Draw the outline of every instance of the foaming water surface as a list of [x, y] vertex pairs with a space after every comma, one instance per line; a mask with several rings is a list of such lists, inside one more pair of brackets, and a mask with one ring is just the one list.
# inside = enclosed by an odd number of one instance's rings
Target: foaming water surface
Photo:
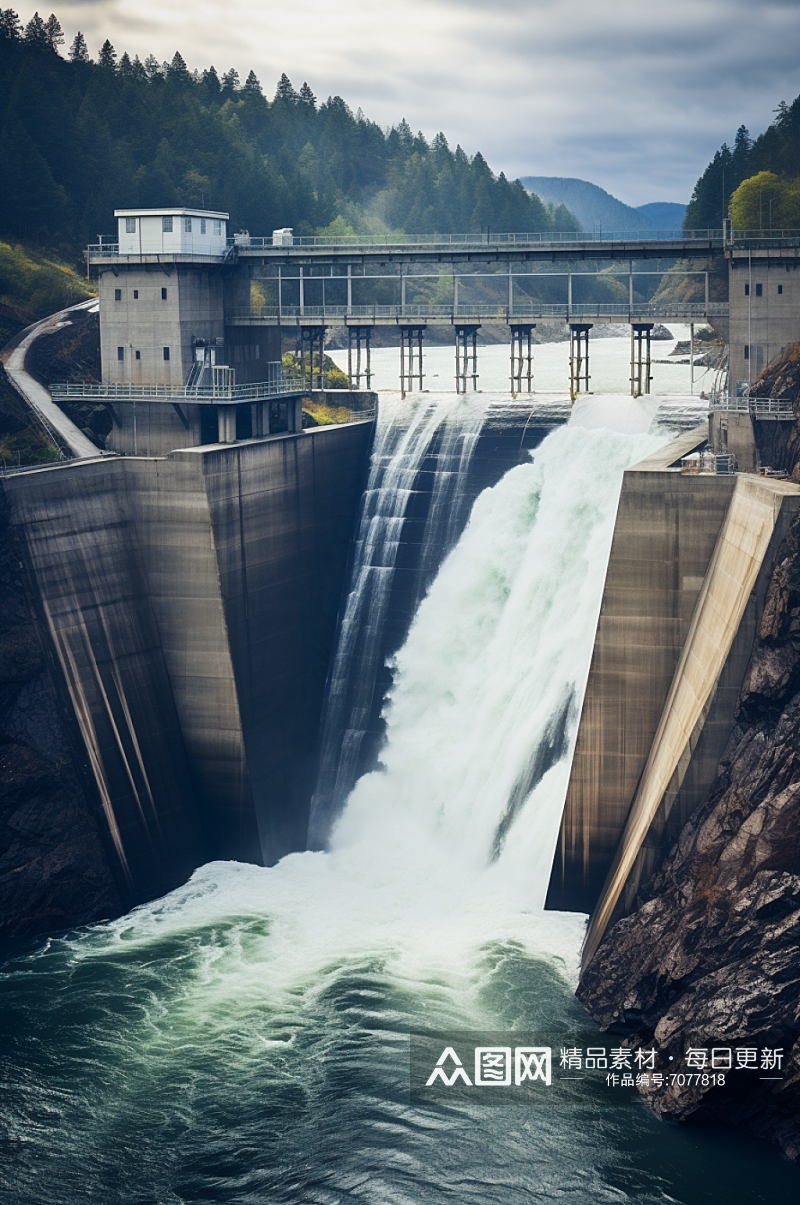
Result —
[[[228, 863], [206, 865], [181, 889], [114, 922], [24, 948], [2, 965], [7, 1197], [14, 1205], [211, 1202], [560, 1202], [755, 1202], [798, 1191], [798, 1176], [755, 1144], [659, 1125], [642, 1105], [583, 1080], [548, 1094], [545, 1108], [410, 1104], [408, 1034], [415, 1030], [503, 1030], [557, 1034], [569, 1045], [587, 1022], [572, 994], [585, 918], [542, 910], [602, 590], [622, 471], [664, 440], [570, 425], [549, 435], [534, 454], [478, 497], [468, 523], [420, 604], [406, 639], [394, 655], [380, 767], [360, 778], [333, 827], [328, 851], [293, 854], [271, 869]], [[419, 416], [377, 439], [412, 439], [435, 420], [428, 401], [416, 399]], [[450, 459], [469, 455], [455, 440]], [[354, 628], [375, 618], [369, 606]]]

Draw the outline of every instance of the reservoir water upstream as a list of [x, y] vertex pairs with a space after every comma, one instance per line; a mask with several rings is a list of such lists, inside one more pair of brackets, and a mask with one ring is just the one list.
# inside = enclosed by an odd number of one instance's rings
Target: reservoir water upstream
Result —
[[[348, 684], [352, 657], [371, 658], [397, 550], [410, 476], [445, 414], [451, 423], [438, 448], [444, 463], [464, 472], [483, 411], [479, 402], [420, 396], [384, 402], [328, 706], [329, 755], [314, 803], [328, 849], [291, 855], [271, 869], [219, 862], [201, 868], [185, 887], [118, 920], [14, 950], [0, 967], [5, 1197], [15, 1205], [176, 1205], [180, 1202], [426, 1204], [435, 1202], [714, 1203], [732, 1205], [797, 1198], [800, 1174], [761, 1145], [721, 1132], [679, 1129], [656, 1122], [633, 1093], [613, 1094], [601, 1078], [564, 1082], [530, 1105], [488, 1107], [467, 1100], [413, 1105], [409, 1097], [409, 1033], [421, 1030], [552, 1034], [566, 1046], [579, 1044], [587, 1019], [573, 997], [585, 917], [542, 911], [603, 586], [622, 471], [667, 440], [664, 432], [605, 430], [575, 421], [549, 435], [532, 456], [479, 496], [463, 531], [448, 475], [436, 484], [423, 541], [453, 547], [427, 590], [393, 659], [380, 766], [360, 778], [339, 805], [324, 785], [356, 775], [360, 700]], [[342, 769], [342, 731], [352, 734]]]

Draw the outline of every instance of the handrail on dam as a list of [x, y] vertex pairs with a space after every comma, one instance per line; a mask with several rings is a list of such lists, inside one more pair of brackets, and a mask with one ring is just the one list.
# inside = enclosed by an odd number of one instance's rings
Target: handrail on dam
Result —
[[[269, 252], [281, 256], [294, 251], [373, 252], [451, 252], [496, 250], [500, 251], [555, 248], [580, 250], [590, 246], [652, 244], [665, 243], [687, 248], [706, 248], [714, 252], [730, 248], [752, 248], [782, 246], [800, 246], [800, 230], [724, 230], [715, 229], [669, 230], [647, 229], [612, 231], [552, 231], [427, 234], [396, 234], [389, 238], [383, 235], [315, 236], [272, 235], [258, 236], [242, 230], [227, 238], [225, 251], [212, 254], [203, 253], [203, 258], [223, 260], [239, 251]], [[131, 254], [121, 251], [115, 238], [87, 245], [86, 253], [90, 258], [101, 259]], [[165, 257], [171, 259], [192, 259], [192, 254], [165, 252]], [[159, 257], [157, 252], [144, 252], [145, 256]]]
[[[291, 236], [289, 241], [275, 241], [274, 235], [254, 236], [244, 230], [226, 239], [228, 248], [262, 250], [284, 250], [292, 248], [373, 249], [390, 248], [403, 249], [417, 247], [428, 249], [433, 248], [498, 247], [623, 242], [702, 242], [722, 246], [723, 236], [720, 228], [688, 231], [645, 229], [622, 231], [564, 231], [498, 232], [431, 234], [397, 234], [388, 239], [384, 235]], [[112, 256], [120, 254], [118, 241], [110, 238], [87, 246], [87, 251], [94, 256]]]
[[400, 234], [388, 239], [381, 235], [319, 236], [293, 236], [290, 243], [273, 241], [273, 236], [252, 236], [246, 232], [240, 232], [227, 240], [229, 246], [254, 249], [295, 247], [334, 248], [429, 247], [442, 248], [523, 246], [533, 244], [572, 244], [617, 242], [624, 241], [680, 242], [689, 241], [716, 242], [721, 246], [723, 239], [721, 229], [689, 231], [640, 229], [632, 231], [564, 231], [455, 233], [426, 235]]
[[712, 398], [709, 409], [713, 412], [749, 414], [756, 420], [779, 420], [792, 421], [797, 417], [796, 404], [790, 398], [765, 398], [746, 395], [739, 396], [717, 395]]
[[301, 378], [288, 378], [281, 380], [216, 388], [162, 385], [133, 385], [122, 383], [95, 384], [66, 382], [50, 385], [50, 391], [54, 400], [76, 400], [83, 399], [104, 400], [149, 400], [171, 402], [187, 401], [202, 404], [234, 404], [253, 401], [276, 399], [287, 396], [297, 396], [308, 392], [308, 384]]

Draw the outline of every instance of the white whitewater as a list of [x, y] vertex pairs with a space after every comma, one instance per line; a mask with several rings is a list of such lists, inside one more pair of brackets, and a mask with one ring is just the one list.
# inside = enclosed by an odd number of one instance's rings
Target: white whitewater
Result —
[[443, 554], [451, 547], [465, 518], [457, 485], [466, 475], [486, 414], [489, 401], [479, 396], [469, 400], [451, 394], [434, 401], [422, 393], [405, 399], [391, 398], [381, 405], [355, 545], [350, 586], [326, 691], [318, 780], [311, 806], [309, 846], [325, 847], [333, 818], [339, 815], [361, 769], [384, 647], [384, 633], [403, 528], [424, 461], [433, 460], [431, 497], [420, 546], [415, 595], [420, 596]]

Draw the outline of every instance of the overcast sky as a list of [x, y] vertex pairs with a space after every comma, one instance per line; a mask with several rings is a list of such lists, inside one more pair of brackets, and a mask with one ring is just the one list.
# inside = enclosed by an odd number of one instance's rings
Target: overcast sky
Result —
[[[687, 201], [697, 177], [715, 151], [744, 122], [755, 135], [767, 126], [780, 99], [790, 101], [800, 92], [800, 0], [524, 0], [328, 0], [263, 1], [237, 0], [78, 0], [55, 8], [69, 40], [80, 27], [94, 56], [107, 36], [118, 50], [167, 59], [179, 48], [190, 68], [214, 65], [220, 73], [234, 65], [243, 77], [253, 68], [269, 96], [283, 70], [298, 88], [306, 79], [319, 99], [335, 93], [384, 126], [404, 118], [430, 136], [442, 129], [452, 145], [484, 153], [493, 169], [511, 175], [575, 176], [597, 183], [631, 205], [660, 200]], [[19, 15], [27, 22], [35, 8], [23, 4]]]

